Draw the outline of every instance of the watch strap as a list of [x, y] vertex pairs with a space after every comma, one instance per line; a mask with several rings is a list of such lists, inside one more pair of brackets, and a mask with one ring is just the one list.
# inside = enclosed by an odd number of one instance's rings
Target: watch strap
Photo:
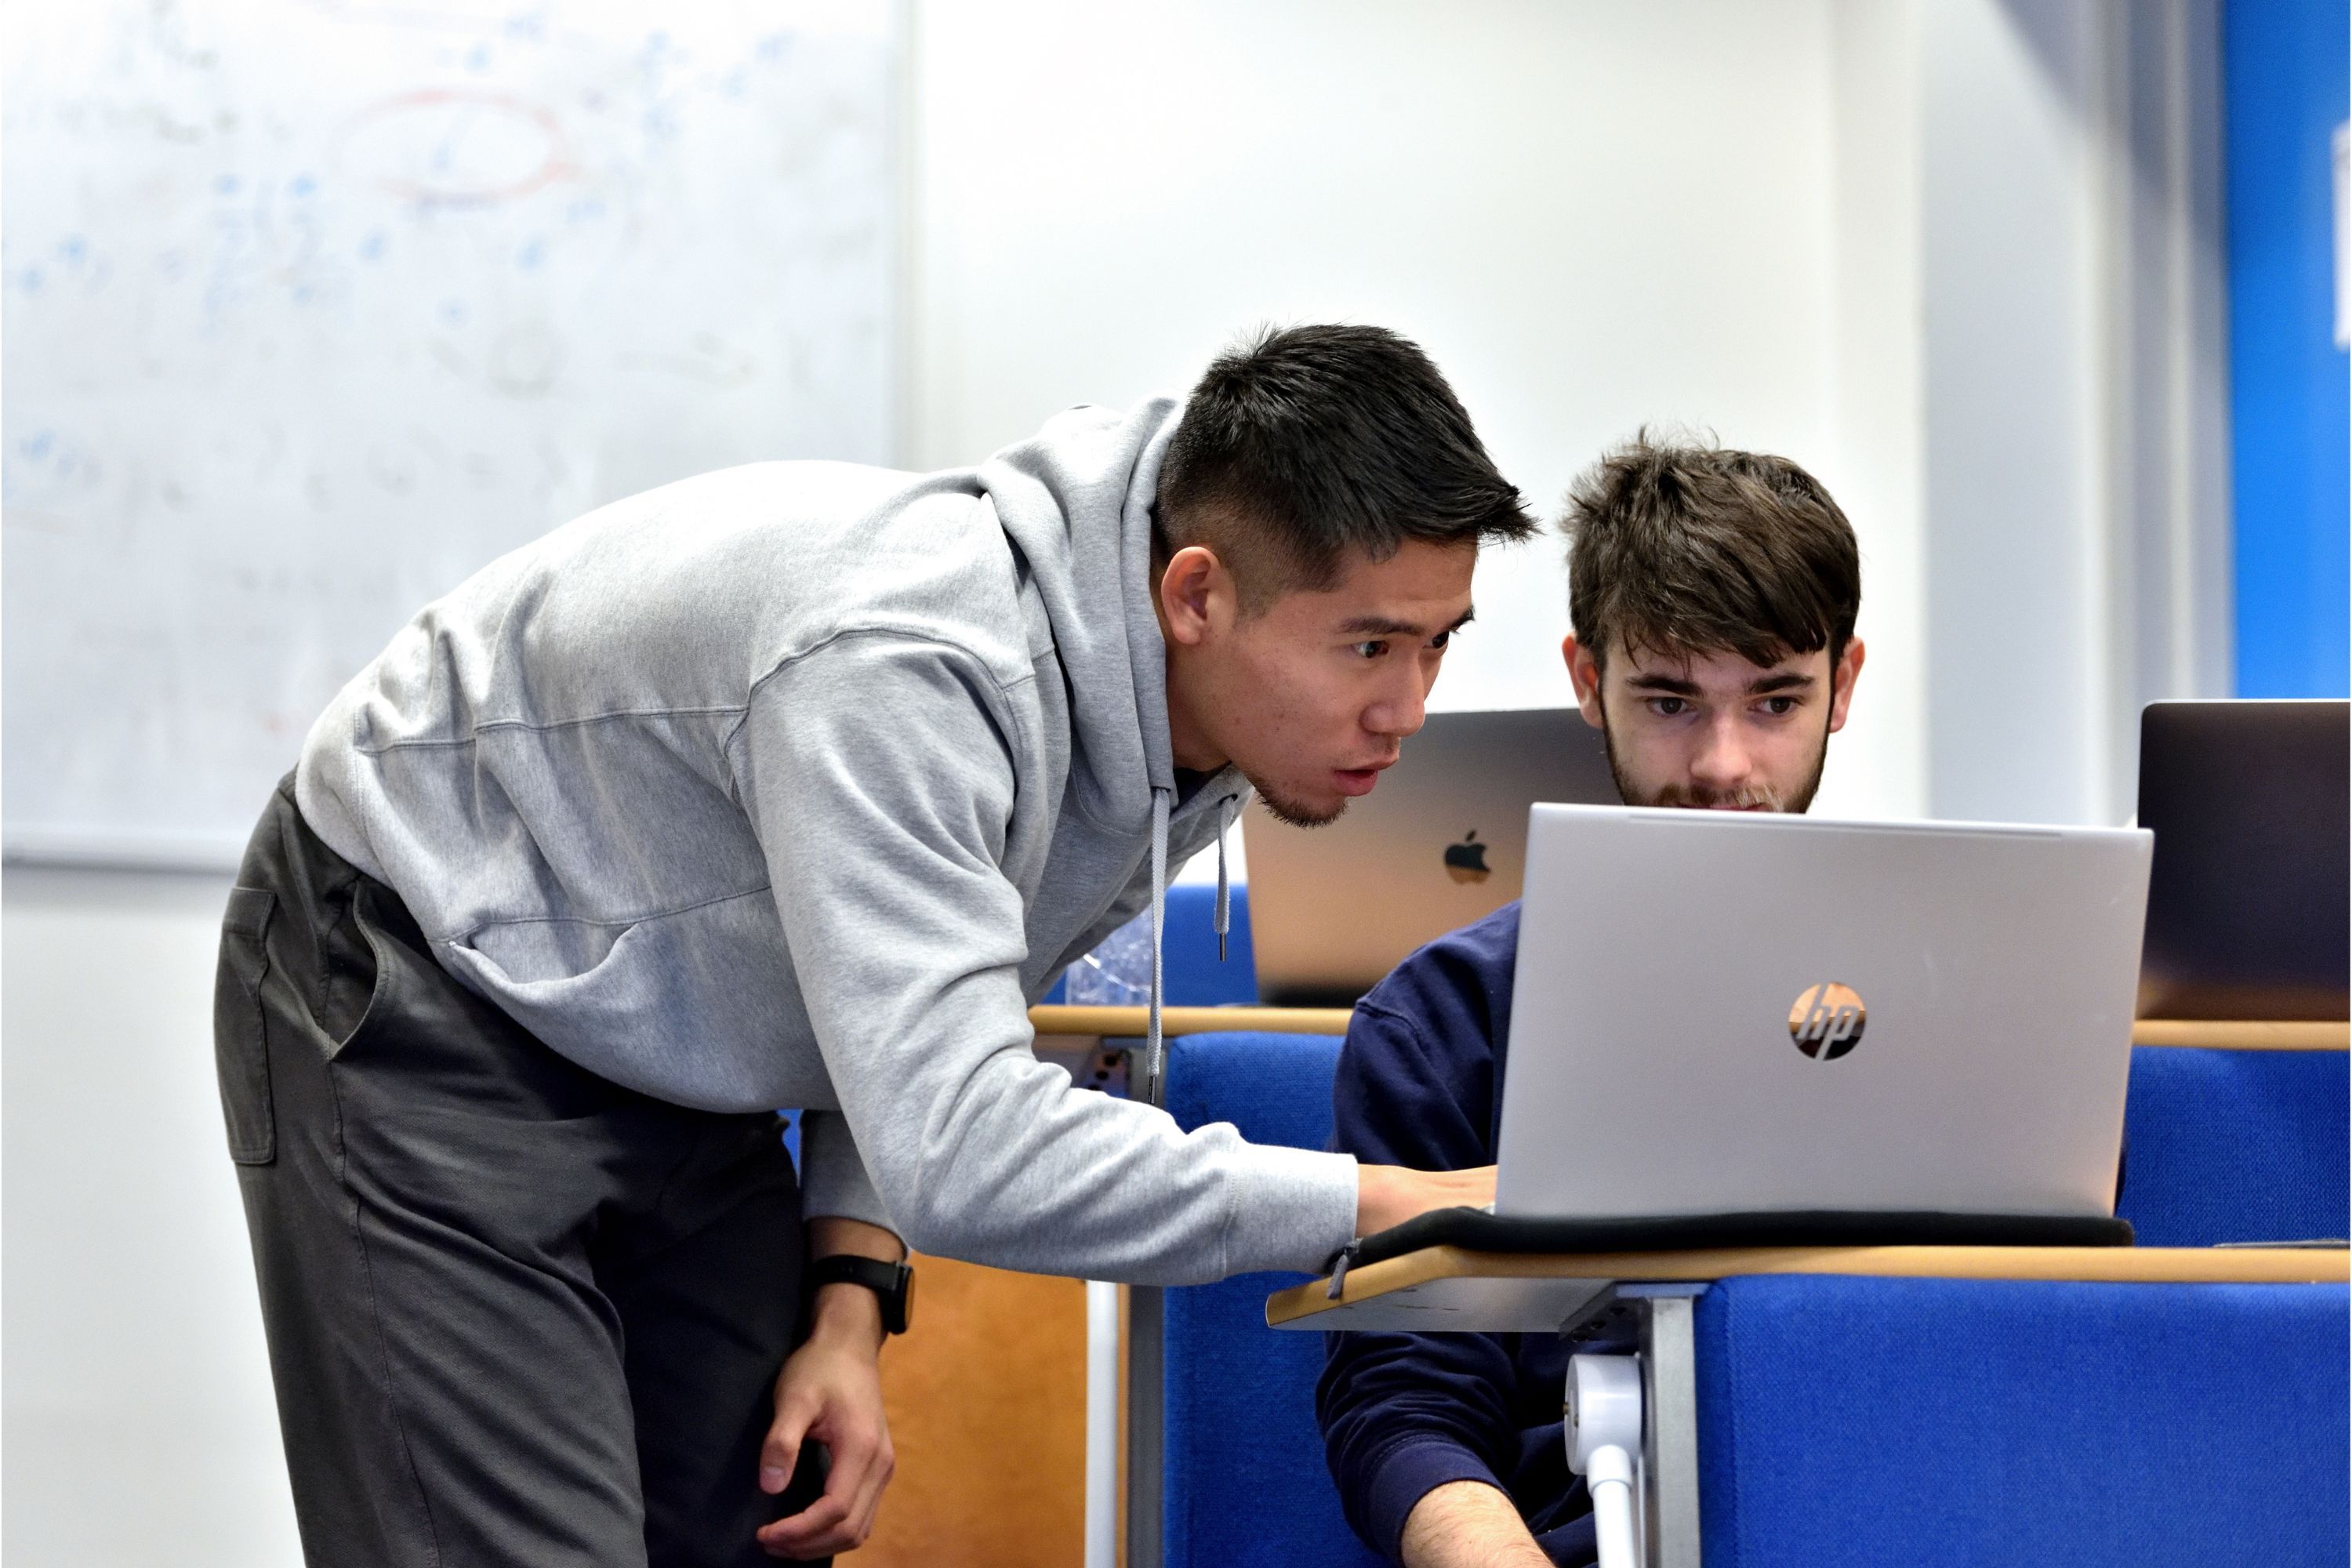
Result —
[[883, 1327], [888, 1335], [907, 1332], [909, 1312], [912, 1270], [908, 1265], [851, 1255], [835, 1255], [810, 1261], [804, 1274], [810, 1294], [829, 1284], [853, 1284], [873, 1290], [879, 1300]]

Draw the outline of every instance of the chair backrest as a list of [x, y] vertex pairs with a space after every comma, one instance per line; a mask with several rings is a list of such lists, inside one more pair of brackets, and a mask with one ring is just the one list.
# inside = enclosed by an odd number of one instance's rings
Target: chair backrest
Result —
[[1760, 1276], [1723, 1280], [1699, 1300], [1696, 1321], [1701, 1521], [1706, 1568], [1852, 1568], [1895, 1563], [1927, 1568], [2000, 1563], [2065, 1563], [2074, 1568], [2168, 1563], [2342, 1564], [2347, 1558], [2347, 1289], [2341, 1285], [2154, 1284]]
[[[1262, 1273], [1164, 1292], [1162, 1542], [1164, 1568], [1364, 1568], [1380, 1563], [1351, 1534], [1327, 1468], [1312, 1397], [1324, 1358], [1321, 1335], [1270, 1331], [1264, 1321], [1265, 1297], [1303, 1276]], [[1337, 1037], [1234, 1033], [1187, 1036], [1169, 1042], [1167, 1109], [1185, 1129], [1227, 1121], [1253, 1142], [1321, 1149], [1331, 1137], [1331, 1085], [1341, 1042]]]
[[1220, 961], [1213, 924], [1214, 886], [1187, 883], [1169, 889], [1163, 928], [1163, 972], [1167, 1003], [1175, 1005], [1255, 1005], [1257, 997], [1246, 885], [1235, 885], [1231, 890], [1229, 931], [1224, 958]]
[[[1213, 924], [1214, 887], [1209, 885], [1187, 883], [1169, 888], [1164, 915], [1162, 957], [1166, 1004], [1172, 1005], [1255, 1005], [1257, 995], [1246, 885], [1238, 883], [1231, 889], [1229, 931], [1224, 956], [1221, 961]], [[1058, 979], [1042, 1000], [1056, 1005], [1067, 1000], [1064, 979]]]
[[2125, 1169], [2117, 1212], [2133, 1224], [2140, 1245], [2205, 1246], [2224, 1242], [2342, 1238], [2352, 1233], [2352, 1199], [2347, 1199], [2347, 1105], [2352, 1103], [2352, 1068], [2344, 1051], [2221, 1050], [2178, 1047], [2141, 1047], [2134, 1050], [2127, 1099]]

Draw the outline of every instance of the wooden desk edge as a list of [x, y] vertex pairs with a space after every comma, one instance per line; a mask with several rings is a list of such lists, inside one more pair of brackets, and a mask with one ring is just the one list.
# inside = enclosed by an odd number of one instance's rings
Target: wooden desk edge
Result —
[[[1162, 1009], [1162, 1035], [1169, 1036], [1224, 1031], [1345, 1035], [1352, 1011], [1346, 1008], [1284, 1008], [1252, 1006], [1171, 1006]], [[1141, 1006], [1040, 1005], [1028, 1010], [1033, 1028], [1039, 1035], [1079, 1036], [1138, 1039], [1146, 1034], [1148, 1009]]]
[[1328, 1279], [1316, 1279], [1273, 1294], [1266, 1302], [1265, 1321], [1276, 1327], [1409, 1288], [1452, 1278], [1706, 1280], [1747, 1275], [1797, 1274], [2106, 1282], [2333, 1283], [2352, 1279], [2352, 1255], [2341, 1248], [1943, 1247], [1764, 1247], [1584, 1255], [1481, 1253], [1438, 1246], [1349, 1271], [1339, 1301], [1327, 1298]]
[[2231, 1021], [2145, 1019], [2135, 1021], [2133, 1038], [2135, 1045], [2257, 1050], [2346, 1050], [2352, 1047], [2352, 1023], [2336, 1021], [2241, 1020]]
[[[2269, 1021], [2139, 1020], [2133, 1026], [2135, 1045], [2242, 1049], [2338, 1050], [2352, 1048], [2352, 1022]], [[1227, 1031], [1344, 1035], [1352, 1014], [1348, 1008], [1287, 1008], [1252, 1006], [1174, 1006], [1162, 1009], [1163, 1034], [1170, 1036]], [[1101, 1037], [1140, 1037], [1146, 1031], [1147, 1009], [1139, 1006], [1042, 1005], [1030, 1009], [1031, 1025], [1037, 1034]]]

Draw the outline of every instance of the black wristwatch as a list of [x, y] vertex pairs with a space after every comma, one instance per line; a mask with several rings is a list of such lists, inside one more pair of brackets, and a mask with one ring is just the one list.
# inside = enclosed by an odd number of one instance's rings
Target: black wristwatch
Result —
[[829, 1284], [855, 1284], [873, 1290], [879, 1300], [883, 1327], [887, 1334], [903, 1334], [908, 1328], [913, 1272], [908, 1265], [850, 1255], [834, 1255], [809, 1263], [806, 1272], [807, 1288], [812, 1297], [816, 1289]]

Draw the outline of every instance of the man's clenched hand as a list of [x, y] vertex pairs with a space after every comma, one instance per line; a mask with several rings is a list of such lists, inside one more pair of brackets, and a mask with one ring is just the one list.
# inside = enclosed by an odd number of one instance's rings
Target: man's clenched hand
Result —
[[[761, 1455], [759, 1486], [772, 1495], [784, 1490], [807, 1440], [823, 1442], [831, 1463], [824, 1494], [806, 1509], [760, 1529], [757, 1540], [771, 1557], [817, 1560], [864, 1544], [873, 1528], [881, 1495], [895, 1469], [895, 1458], [884, 1411], [877, 1355], [885, 1336], [877, 1298], [861, 1285], [825, 1285], [815, 1295], [809, 1337], [784, 1363], [774, 1387], [774, 1418]], [[896, 1261], [904, 1251], [895, 1236], [873, 1226], [844, 1219], [819, 1219], [810, 1224], [812, 1257], [853, 1253]]]

